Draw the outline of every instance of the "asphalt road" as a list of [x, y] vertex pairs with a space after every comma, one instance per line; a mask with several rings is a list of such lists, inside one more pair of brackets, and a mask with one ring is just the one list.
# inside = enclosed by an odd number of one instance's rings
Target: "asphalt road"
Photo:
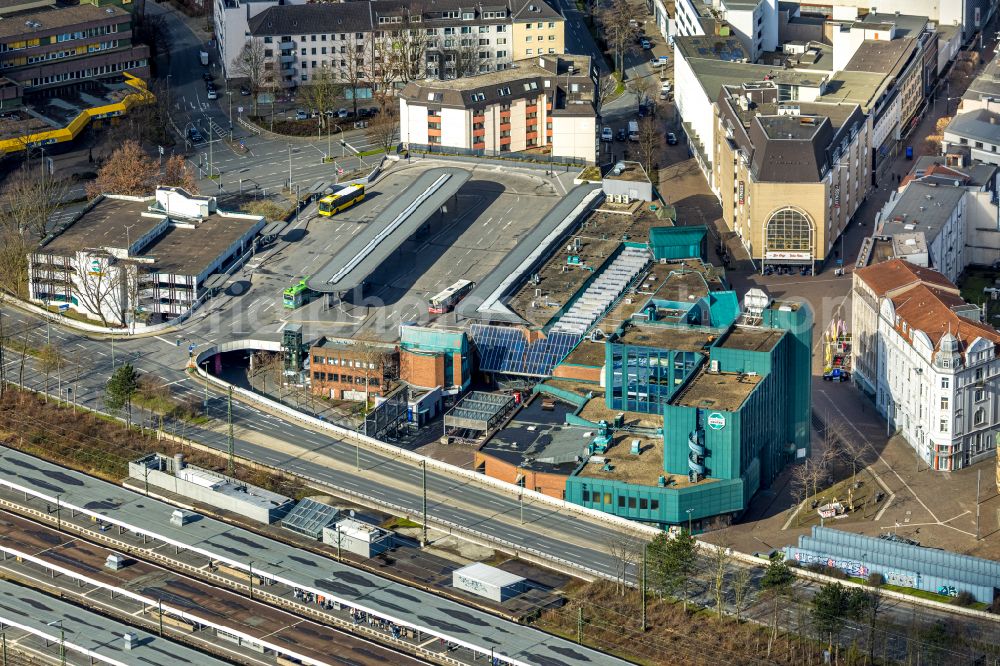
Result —
[[[233, 419], [237, 429], [236, 450], [240, 454], [332, 486], [403, 507], [413, 515], [421, 513], [420, 469], [398, 459], [360, 449], [351, 444], [306, 429], [239, 402], [233, 402]], [[579, 564], [613, 577], [618, 563], [607, 551], [607, 544], [618, 536], [618, 532], [575, 515], [556, 512], [550, 506], [524, 503], [522, 525], [518, 499], [428, 470], [428, 514], [432, 521], [455, 524], [489, 538]], [[18, 311], [4, 308], [4, 332], [15, 340], [26, 334], [30, 346], [39, 347], [49, 338], [75, 363], [64, 370], [60, 386], [58, 376], [50, 379], [49, 390], [96, 409], [103, 409], [103, 385], [111, 371], [112, 357], [109, 342], [95, 340], [46, 324]], [[158, 337], [115, 342], [114, 363], [130, 362], [141, 371], [159, 378], [181, 396], [196, 400], [204, 398], [204, 388], [192, 382], [182, 370], [187, 359], [186, 341], [178, 348], [176, 338]], [[226, 396], [214, 390], [209, 390], [208, 410], [218, 430], [167, 423], [169, 431], [182, 429], [185, 436], [222, 451], [228, 446], [225, 434]], [[900, 628], [952, 620], [950, 615], [901, 602], [886, 603], [881, 618]], [[808, 631], [809, 600], [818, 587], [805, 581], [797, 581], [798, 596], [782, 610], [782, 625]], [[711, 563], [703, 558], [693, 584], [693, 603], [713, 606]], [[1000, 645], [1000, 624], [963, 617], [962, 629], [980, 635], [987, 644]], [[904, 651], [908, 644], [920, 641], [900, 629], [891, 631], [892, 649]], [[46, 380], [40, 373], [32, 372], [33, 360], [28, 357], [24, 384], [40, 390]], [[9, 380], [17, 378], [19, 358], [8, 348], [5, 369]], [[302, 449], [300, 455], [279, 452], [279, 444], [291, 444]], [[764, 619], [766, 606], [755, 603], [749, 612]], [[862, 627], [847, 628], [844, 634], [845, 640], [862, 633]], [[360, 460], [361, 472], [354, 470], [356, 460]]]

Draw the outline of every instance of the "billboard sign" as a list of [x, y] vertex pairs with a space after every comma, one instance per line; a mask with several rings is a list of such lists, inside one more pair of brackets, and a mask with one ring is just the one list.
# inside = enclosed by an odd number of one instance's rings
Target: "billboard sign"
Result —
[[775, 259], [798, 260], [809, 261], [813, 258], [810, 252], [792, 251], [769, 251], [765, 253], [765, 259]]

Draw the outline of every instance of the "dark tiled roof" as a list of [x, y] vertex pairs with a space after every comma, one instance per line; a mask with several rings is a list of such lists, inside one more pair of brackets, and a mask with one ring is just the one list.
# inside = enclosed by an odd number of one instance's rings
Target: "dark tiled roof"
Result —
[[295, 5], [282, 5], [271, 7], [249, 20], [250, 33], [255, 36], [293, 35], [319, 33], [335, 33], [366, 32], [372, 30], [370, 2], [345, 2], [343, 3], [330, 3]]

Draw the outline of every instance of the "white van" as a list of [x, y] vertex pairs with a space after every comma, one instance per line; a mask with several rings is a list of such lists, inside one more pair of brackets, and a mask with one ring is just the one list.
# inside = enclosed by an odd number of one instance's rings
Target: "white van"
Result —
[[630, 120], [628, 124], [628, 139], [631, 141], [638, 141], [639, 133], [639, 129], [638, 122], [634, 120]]

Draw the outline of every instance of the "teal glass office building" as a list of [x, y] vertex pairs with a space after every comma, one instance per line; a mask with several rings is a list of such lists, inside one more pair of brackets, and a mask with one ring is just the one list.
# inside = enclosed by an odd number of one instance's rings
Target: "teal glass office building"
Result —
[[743, 513], [756, 493], [769, 486], [788, 462], [809, 454], [810, 440], [812, 311], [806, 303], [773, 302], [756, 312], [739, 316], [733, 292], [713, 292], [704, 304], [671, 321], [657, 321], [653, 312], [640, 324], [627, 325], [606, 347], [605, 398], [608, 409], [663, 415], [662, 475], [643, 484], [616, 479], [613, 469], [606, 476], [573, 474], [567, 481], [566, 499], [591, 508], [660, 526], [725, 524]]

